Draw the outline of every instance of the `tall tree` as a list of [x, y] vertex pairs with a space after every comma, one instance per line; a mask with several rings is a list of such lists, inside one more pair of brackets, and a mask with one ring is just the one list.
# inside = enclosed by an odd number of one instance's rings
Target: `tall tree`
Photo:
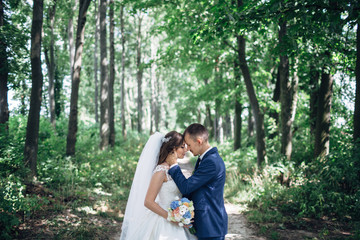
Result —
[[76, 45], [74, 61], [72, 80], [71, 88], [70, 111], [68, 127], [67, 143], [66, 150], [66, 155], [75, 155], [76, 136], [77, 132], [78, 106], [78, 100], [80, 80], [80, 76], [82, 60], [82, 55], [84, 42], [84, 38], [86, 19], [87, 11], [91, 0], [80, 0], [78, 20], [76, 36]]
[[94, 72], [95, 90], [95, 94], [94, 98], [95, 106], [95, 120], [97, 124], [99, 122], [98, 109], [98, 49], [99, 29], [99, 11], [97, 10], [97, 6], [99, 6], [99, 1], [97, 0], [95, 2], [95, 16], [96, 20], [95, 33], [95, 37], [94, 56]]
[[151, 42], [151, 57], [152, 61], [151, 66], [150, 88], [151, 94], [151, 106], [150, 104], [151, 110], [151, 116], [150, 133], [154, 132], [154, 127], [156, 132], [157, 130], [158, 132], [158, 125], [156, 125], [156, 114], [158, 110], [157, 109], [157, 92], [156, 94], [157, 86], [156, 87], [157, 79], [157, 73], [156, 75], [157, 67], [156, 61], [157, 43], [155, 37], [152, 37]]
[[73, 16], [77, 8], [79, 1], [80, 0], [74, 0], [74, 2], [71, 1], [70, 4], [72, 4], [71, 6], [70, 15], [68, 23], [68, 30], [67, 28], [68, 33], [69, 49], [70, 55], [69, 53], [70, 63], [70, 69], [71, 73], [70, 74], [71, 78], [75, 75], [73, 74], [74, 70], [74, 64], [75, 54], [74, 35]]
[[1, 30], [0, 39], [0, 124], [7, 124], [9, 118], [8, 97], [8, 80], [9, 70], [8, 66], [7, 45], [4, 33], [3, 32], [5, 27], [4, 14], [4, 0], [0, 0], [0, 32]]
[[[247, 92], [250, 102], [251, 107], [254, 115], [255, 120], [256, 136], [257, 160], [257, 164], [259, 168], [260, 168], [266, 157], [265, 136], [264, 119], [264, 115], [261, 110], [255, 92], [246, 58], [246, 46], [245, 48], [246, 43], [245, 36], [241, 35], [237, 35], [238, 49], [238, 55], [240, 67], [243, 75]], [[238, 0], [241, 4], [237, 6], [239, 7], [242, 5], [242, 0]]]
[[137, 111], [138, 116], [137, 127], [138, 132], [141, 133], [142, 131], [143, 107], [142, 86], [143, 68], [141, 62], [141, 49], [142, 39], [141, 34], [142, 34], [141, 30], [142, 20], [142, 16], [141, 12], [139, 12], [138, 19], [138, 24], [137, 45], [137, 57], [136, 61], [137, 69], [137, 85], [138, 89], [137, 108], [138, 113]]
[[315, 136], [314, 155], [316, 157], [323, 157], [329, 154], [330, 144], [329, 145], [330, 139], [330, 119], [331, 115], [330, 115], [332, 95], [333, 78], [331, 74], [329, 68], [324, 67], [323, 71], [321, 75], [321, 82], [319, 92], [317, 113], [316, 124]]
[[48, 15], [48, 23], [50, 30], [50, 42], [47, 47], [46, 45], [45, 51], [45, 55], [46, 63], [48, 70], [48, 90], [49, 100], [50, 118], [51, 124], [52, 124], [54, 128], [56, 124], [55, 103], [55, 88], [54, 84], [55, 76], [55, 55], [54, 51], [55, 45], [54, 47], [55, 42], [54, 27], [55, 22], [56, 4], [56, 0], [53, 0], [51, 6], [49, 6]]
[[100, 134], [101, 140], [100, 145], [100, 149], [103, 150], [107, 148], [109, 144], [110, 129], [109, 128], [109, 80], [108, 73], [107, 46], [106, 20], [107, 0], [100, 0], [100, 5], [99, 9], [100, 13], [100, 49], [101, 67], [101, 71], [100, 102]]
[[310, 131], [313, 136], [315, 134], [316, 122], [317, 109], [318, 93], [319, 84], [320, 72], [316, 70], [315, 66], [311, 65], [313, 66], [310, 66], [310, 74], [309, 78], [310, 84], [309, 83], [310, 93], [310, 117], [309, 115], [310, 123]]
[[355, 105], [354, 116], [353, 115], [354, 121], [354, 128], [353, 137], [354, 141], [357, 141], [360, 137], [360, 20], [358, 19], [357, 23], [356, 52], [356, 68], [355, 72], [356, 84]]
[[42, 92], [43, 78], [41, 64], [41, 45], [42, 37], [43, 15], [43, 0], [33, 0], [33, 15], [31, 33], [31, 57], [32, 85], [31, 93], [30, 106], [28, 117], [26, 132], [26, 136], [24, 152], [24, 159], [25, 165], [29, 167], [31, 172], [30, 175], [30, 181], [36, 176], [37, 172], [37, 156], [38, 146], [39, 124], [40, 113]]
[[113, 148], [115, 144], [115, 135], [114, 104], [114, 93], [115, 71], [115, 55], [114, 30], [115, 26], [114, 13], [115, 3], [114, 5], [114, 0], [110, 0], [109, 6], [110, 8], [109, 12], [110, 24], [110, 69], [109, 90], [109, 131], [110, 129], [109, 136], [109, 143]]
[[280, 87], [281, 116], [281, 153], [285, 155], [289, 159], [291, 158], [292, 146], [292, 133], [291, 128], [292, 124], [291, 117], [291, 103], [292, 105], [291, 98], [292, 98], [291, 93], [291, 83], [289, 79], [289, 59], [286, 52], [287, 46], [287, 40], [286, 42], [287, 34], [287, 22], [282, 17], [280, 20], [279, 35], [280, 57], [279, 73]]
[[122, 135], [125, 140], [126, 138], [126, 129], [125, 110], [125, 38], [124, 19], [124, 5], [121, 5], [120, 15], [121, 33], [121, 44], [122, 48], [121, 59], [121, 117]]
[[240, 77], [240, 71], [238, 61], [236, 58], [234, 61], [234, 66], [235, 86], [235, 91], [236, 89], [235, 98], [235, 107], [234, 126], [234, 151], [240, 148], [241, 146], [241, 139], [242, 119], [241, 115], [242, 113], [242, 104], [240, 101], [240, 93], [239, 84], [241, 80]]

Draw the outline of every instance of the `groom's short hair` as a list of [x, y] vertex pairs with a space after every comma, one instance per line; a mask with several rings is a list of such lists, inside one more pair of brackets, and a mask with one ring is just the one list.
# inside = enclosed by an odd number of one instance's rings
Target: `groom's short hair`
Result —
[[183, 135], [185, 138], [186, 134], [190, 134], [188, 135], [195, 140], [196, 140], [197, 137], [201, 137], [205, 143], [206, 141], [207, 143], [209, 136], [209, 135], [208, 131], [204, 125], [198, 123], [194, 123], [190, 125], [185, 129]]

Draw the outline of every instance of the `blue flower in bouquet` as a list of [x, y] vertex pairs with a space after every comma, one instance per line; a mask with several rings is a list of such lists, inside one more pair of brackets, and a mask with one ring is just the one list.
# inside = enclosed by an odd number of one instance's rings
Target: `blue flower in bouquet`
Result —
[[190, 203], [190, 200], [186, 198], [182, 198], [181, 201], [181, 202], [186, 203], [184, 202]]
[[171, 201], [170, 208], [172, 209], [176, 209], [180, 206], [179, 201], [173, 201], [172, 203]]
[[192, 217], [190, 211], [187, 211], [183, 216], [184, 218], [188, 218], [191, 219]]

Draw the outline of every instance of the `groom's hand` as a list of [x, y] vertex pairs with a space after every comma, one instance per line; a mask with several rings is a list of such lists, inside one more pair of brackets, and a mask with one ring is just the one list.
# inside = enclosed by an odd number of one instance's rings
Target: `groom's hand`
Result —
[[177, 154], [174, 150], [173, 152], [169, 153], [166, 159], [166, 161], [169, 165], [170, 166], [177, 163]]

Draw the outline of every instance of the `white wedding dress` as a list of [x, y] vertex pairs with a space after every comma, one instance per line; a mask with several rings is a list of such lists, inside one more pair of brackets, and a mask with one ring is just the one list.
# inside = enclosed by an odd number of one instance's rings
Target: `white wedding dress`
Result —
[[[174, 223], [168, 221], [159, 215], [153, 212], [148, 209], [146, 209], [143, 216], [138, 224], [137, 230], [130, 235], [127, 239], [138, 240], [190, 240], [197, 239], [195, 236], [189, 233], [188, 229], [181, 227]], [[164, 166], [158, 165], [153, 172], [163, 171], [166, 173], [167, 181], [163, 183], [161, 188], [156, 199], [156, 201], [159, 205], [161, 207], [167, 211], [169, 207], [171, 202], [175, 200], [177, 197], [182, 198], [181, 194], [175, 183], [171, 177], [168, 173], [168, 169]]]

